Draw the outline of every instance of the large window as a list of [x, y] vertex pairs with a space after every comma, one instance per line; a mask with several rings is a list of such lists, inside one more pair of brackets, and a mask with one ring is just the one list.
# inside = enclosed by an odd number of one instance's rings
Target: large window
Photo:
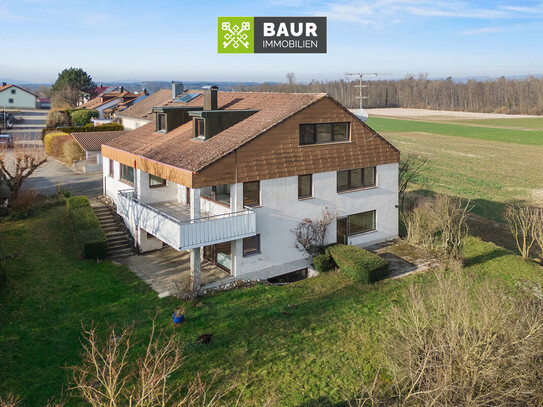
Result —
[[134, 184], [134, 168], [121, 164], [120, 167], [121, 170], [120, 179], [125, 182], [132, 184]]
[[245, 257], [251, 255], [260, 253], [260, 235], [257, 235], [252, 237], [246, 238], [243, 239], [243, 257]]
[[301, 124], [299, 128], [299, 145], [305, 145], [335, 142], [348, 141], [349, 139], [349, 122], [343, 122], [341, 123], [332, 123], [310, 124]]
[[259, 181], [254, 181], [252, 182], [247, 182], [243, 184], [243, 206], [260, 206], [260, 185]]
[[214, 201], [228, 205], [230, 205], [230, 186], [231, 185], [227, 184], [220, 185], [211, 187], [205, 187], [201, 189], [201, 196]]
[[376, 186], [376, 167], [365, 167], [367, 168], [362, 168], [347, 170], [337, 171], [337, 192], [341, 192], [358, 189], [372, 187]]
[[149, 186], [150, 188], [154, 188], [166, 186], [166, 179], [150, 174], [149, 175]]
[[340, 243], [346, 244], [348, 243], [347, 239], [348, 237], [376, 230], [375, 220], [376, 222], [376, 210], [354, 214], [346, 217], [337, 219], [337, 242]]
[[157, 131], [166, 131], [166, 114], [157, 114]]
[[302, 175], [298, 176], [298, 198], [301, 199], [309, 198], [313, 196], [312, 187], [312, 175], [310, 174], [308, 175]]

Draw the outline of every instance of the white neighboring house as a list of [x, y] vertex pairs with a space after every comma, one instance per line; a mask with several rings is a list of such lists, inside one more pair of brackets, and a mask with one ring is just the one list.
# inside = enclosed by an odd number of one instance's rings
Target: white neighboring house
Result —
[[172, 82], [172, 89], [161, 89], [148, 96], [143, 100], [125, 109], [116, 112], [115, 116], [123, 126], [125, 130], [133, 130], [151, 122], [155, 119], [155, 114], [151, 111], [155, 107], [159, 107], [174, 103], [175, 99], [176, 99], [183, 95], [183, 84], [179, 82]]
[[35, 109], [39, 107], [38, 102], [39, 97], [35, 94], [16, 85], [10, 85], [4, 82], [0, 87], [0, 108], [7, 109]]
[[112, 91], [101, 94], [83, 104], [77, 107], [83, 109], [96, 110], [99, 115], [98, 119], [101, 120], [109, 119], [118, 107], [123, 105], [127, 106], [132, 103], [136, 103], [138, 100], [142, 100], [148, 95], [145, 93], [133, 93], [126, 91], [121, 86], [118, 91]]
[[226, 278], [212, 284], [220, 284], [231, 280], [269, 278], [309, 268], [312, 260], [297, 248], [292, 230], [305, 218], [317, 220], [325, 207], [338, 215], [328, 234], [328, 243], [340, 242], [363, 247], [396, 238], [398, 234], [398, 173], [399, 151], [327, 94], [291, 94], [244, 92], [220, 92], [212, 88], [199, 93], [189, 102], [155, 108], [156, 120], [103, 145], [104, 192], [114, 200], [117, 208], [142, 251], [160, 249], [165, 243], [178, 251], [190, 250], [191, 272], [199, 276], [202, 262], [210, 263], [228, 273]]

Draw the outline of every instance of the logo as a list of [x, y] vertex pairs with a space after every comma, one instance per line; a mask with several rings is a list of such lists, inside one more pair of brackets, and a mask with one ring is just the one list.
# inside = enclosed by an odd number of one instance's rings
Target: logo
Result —
[[254, 17], [218, 17], [218, 53], [254, 53]]
[[326, 53], [327, 49], [326, 38], [327, 32], [326, 17], [218, 17], [218, 53]]

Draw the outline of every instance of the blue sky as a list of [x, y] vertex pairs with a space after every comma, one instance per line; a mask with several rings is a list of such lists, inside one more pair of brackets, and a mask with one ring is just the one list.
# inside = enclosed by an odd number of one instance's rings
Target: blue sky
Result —
[[[506, 75], [543, 74], [543, 1], [515, 1], [366, 0], [322, 1], [286, 0], [237, 1], [211, 0], [119, 0], [113, 1], [91, 0], [0, 0], [0, 77], [35, 82], [52, 82], [63, 68], [72, 66], [84, 68], [97, 81], [131, 80], [283, 81], [286, 72], [295, 72], [298, 81], [333, 79], [341, 78], [346, 70], [391, 73], [393, 78], [425, 72], [431, 77], [499, 76]], [[328, 53], [307, 55], [277, 54], [217, 54], [217, 16], [313, 16], [328, 16]]]

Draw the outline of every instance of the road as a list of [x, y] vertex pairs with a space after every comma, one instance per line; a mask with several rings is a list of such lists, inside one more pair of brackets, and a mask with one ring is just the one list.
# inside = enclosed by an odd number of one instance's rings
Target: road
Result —
[[[65, 166], [59, 162], [49, 157], [47, 162], [38, 168], [33, 175], [24, 182], [22, 189], [35, 189], [39, 194], [49, 195], [55, 193], [59, 188], [72, 191], [72, 195], [85, 195], [91, 197], [97, 196], [102, 190], [102, 174], [98, 173], [82, 174]], [[37, 140], [41, 145], [41, 131], [45, 126], [45, 121], [49, 110], [25, 110], [15, 113], [15, 117], [22, 117], [25, 121], [14, 126], [8, 133], [13, 134], [15, 141], [19, 141]], [[5, 189], [0, 192], [2, 196], [7, 196]]]

